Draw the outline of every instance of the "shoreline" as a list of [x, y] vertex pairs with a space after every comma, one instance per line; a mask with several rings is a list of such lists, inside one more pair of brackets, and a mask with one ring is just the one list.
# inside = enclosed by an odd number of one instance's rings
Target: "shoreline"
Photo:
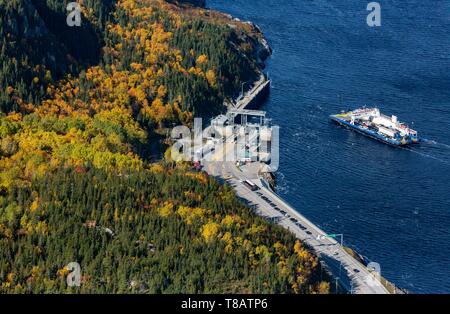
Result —
[[[258, 69], [261, 75], [265, 75], [263, 71], [265, 67], [265, 63], [272, 53], [272, 49], [268, 44], [268, 42], [260, 28], [257, 25], [250, 21], [243, 21], [259, 31], [261, 37], [258, 37], [258, 47], [254, 49], [258, 50], [258, 58], [257, 63], [260, 68]], [[268, 192], [271, 193], [282, 202], [286, 204], [293, 209], [293, 213], [309, 223], [315, 230], [318, 234], [326, 234], [318, 226], [311, 222], [293, 207], [292, 207], [275, 192], [267, 189]], [[352, 260], [365, 268], [366, 266], [361, 259], [355, 258], [360, 255], [350, 248], [342, 246], [343, 254], [348, 256]], [[384, 287], [385, 293], [395, 293], [396, 286], [392, 284], [382, 277], [380, 277], [380, 285]], [[261, 84], [257, 84], [248, 90], [244, 92], [244, 95], [255, 94], [257, 98], [258, 94], [258, 89]], [[320, 253], [310, 246], [313, 253], [318, 257], [321, 262], [325, 262]], [[341, 280], [327, 267], [325, 267], [330, 276], [337, 281]], [[251, 201], [244, 196], [239, 195], [239, 192], [235, 185], [233, 187], [237, 195], [247, 202]], [[341, 281], [340, 286], [344, 288], [347, 292], [352, 292], [353, 287], [345, 287], [345, 284]], [[255, 103], [255, 109], [258, 108], [265, 99], [265, 96], [264, 99], [258, 99]], [[241, 22], [242, 21], [228, 14], [223, 13], [233, 20]], [[220, 176], [226, 183], [231, 179], [226, 176]], [[242, 105], [242, 109], [246, 109], [249, 103]], [[334, 239], [332, 241], [334, 245], [340, 244]], [[269, 92], [270, 90], [270, 80], [266, 79], [265, 83], [269, 82]], [[290, 228], [284, 226], [288, 231], [293, 232]], [[265, 51], [260, 59], [260, 52]], [[300, 239], [305, 243], [309, 245], [307, 241]], [[388, 289], [388, 286], [394, 287], [394, 289]], [[262, 180], [261, 176], [258, 174], [259, 180]], [[251, 83], [254, 84], [259, 81], [255, 81]], [[260, 188], [265, 188], [263, 184]], [[241, 93], [240, 97], [244, 97]], [[354, 251], [354, 255], [350, 253]], [[264, 217], [260, 212], [259, 214]], [[221, 13], [223, 12], [217, 11], [215, 11]]]

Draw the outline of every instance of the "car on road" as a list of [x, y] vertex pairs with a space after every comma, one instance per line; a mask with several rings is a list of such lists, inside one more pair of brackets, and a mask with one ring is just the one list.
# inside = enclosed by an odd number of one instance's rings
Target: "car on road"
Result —
[[359, 273], [361, 271], [359, 270], [355, 268], [355, 269], [352, 270], [356, 273]]
[[291, 217], [290, 220], [295, 223], [296, 222], [297, 222], [299, 221], [295, 218]]
[[256, 191], [259, 190], [259, 187], [255, 184], [249, 180], [246, 180], [242, 181], [242, 183], [243, 184], [252, 191]]
[[308, 231], [305, 232], [309, 235], [312, 235], [312, 232]]

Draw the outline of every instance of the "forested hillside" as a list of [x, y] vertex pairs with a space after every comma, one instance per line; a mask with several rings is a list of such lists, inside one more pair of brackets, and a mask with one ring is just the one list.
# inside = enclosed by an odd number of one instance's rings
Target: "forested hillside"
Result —
[[102, 40], [101, 28], [105, 25], [107, 16], [113, 7], [113, 0], [94, 0], [86, 1], [86, 10], [90, 15], [90, 19], [84, 18], [81, 28], [72, 28], [67, 26], [65, 1], [53, 0], [27, 0], [16, 1], [0, 0], [0, 35], [2, 40], [0, 54], [0, 108], [2, 112], [18, 111], [23, 102], [38, 104], [46, 94], [47, 87], [68, 73], [75, 74], [88, 65], [98, 63], [101, 54]]
[[258, 70], [255, 43], [260, 35], [251, 25], [232, 20], [223, 15], [176, 1], [150, 0], [84, 1], [82, 27], [69, 28], [65, 23], [67, 1], [51, 0], [0, 1], [0, 9], [2, 45], [0, 54], [0, 292], [69, 292], [64, 280], [68, 262], [79, 261], [83, 270], [83, 286], [77, 292], [307, 292], [328, 291], [328, 283], [320, 283], [320, 271], [317, 259], [288, 233], [262, 220], [237, 201], [228, 187], [219, 185], [202, 173], [191, 172], [187, 164], [173, 164], [169, 161], [155, 162], [149, 157], [155, 147], [162, 153], [164, 148], [162, 143], [168, 128], [178, 124], [190, 125], [194, 116], [207, 117], [223, 111], [223, 102], [240, 90], [241, 83], [256, 78]]
[[0, 291], [44, 293], [74, 291], [66, 286], [64, 265], [71, 261], [78, 261], [82, 267], [82, 286], [74, 290], [79, 292], [120, 293], [209, 293], [238, 292], [242, 293], [327, 292], [328, 283], [319, 284], [320, 272], [317, 259], [292, 236], [280, 227], [268, 223], [255, 215], [238, 201], [229, 187], [219, 185], [204, 174], [158, 166], [153, 171], [120, 175], [84, 168], [62, 170], [53, 176], [34, 181], [29, 188], [16, 188], [0, 202], [0, 231], [2, 235], [0, 249]]

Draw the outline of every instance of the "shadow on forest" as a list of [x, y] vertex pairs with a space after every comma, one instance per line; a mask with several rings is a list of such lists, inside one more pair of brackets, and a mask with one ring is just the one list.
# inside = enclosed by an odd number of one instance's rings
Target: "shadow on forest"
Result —
[[49, 31], [54, 34], [61, 43], [66, 46], [70, 54], [80, 66], [85, 67], [89, 65], [94, 65], [99, 63], [101, 58], [101, 53], [102, 43], [99, 34], [91, 22], [84, 18], [83, 18], [81, 27], [71, 27], [67, 25], [67, 13], [65, 10], [65, 6], [63, 11], [58, 11], [49, 7], [49, 6], [45, 0], [31, 0], [35, 7], [39, 15], [40, 15]]

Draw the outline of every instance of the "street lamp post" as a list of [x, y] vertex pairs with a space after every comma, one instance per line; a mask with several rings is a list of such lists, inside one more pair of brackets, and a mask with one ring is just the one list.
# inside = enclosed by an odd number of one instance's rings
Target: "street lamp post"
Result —
[[[334, 234], [334, 238], [335, 238], [339, 236], [341, 240], [340, 243], [342, 250], [343, 248], [343, 234]], [[339, 276], [341, 276], [342, 260], [340, 260], [339, 272]]]
[[244, 87], [246, 83], [247, 85], [248, 81], [241, 83], [241, 94], [243, 98], [244, 92]]
[[246, 84], [250, 81], [246, 81], [246, 82], [241, 83], [241, 94], [237, 99], [234, 105], [234, 107], [236, 107], [238, 103], [244, 96], [244, 88], [245, 84]]
[[324, 263], [321, 259], [320, 261], [321, 267], [321, 281], [323, 281], [323, 273]]
[[340, 237], [340, 244], [342, 248], [343, 246], [343, 236], [345, 235], [341, 234], [330, 234], [326, 236], [332, 238]]
[[[340, 237], [340, 244], [342, 249], [343, 247], [343, 234], [325, 234], [327, 235], [319, 236], [318, 235], [318, 239], [321, 238], [332, 238], [337, 239], [335, 238]], [[341, 258], [339, 261], [339, 277], [341, 276], [342, 262]], [[336, 283], [336, 288], [337, 286], [337, 281]]]
[[320, 235], [319, 234], [318, 239], [330, 238], [334, 238], [335, 240], [335, 238], [340, 237], [340, 244], [342, 248], [343, 246], [343, 234], [327, 234], [325, 235]]

